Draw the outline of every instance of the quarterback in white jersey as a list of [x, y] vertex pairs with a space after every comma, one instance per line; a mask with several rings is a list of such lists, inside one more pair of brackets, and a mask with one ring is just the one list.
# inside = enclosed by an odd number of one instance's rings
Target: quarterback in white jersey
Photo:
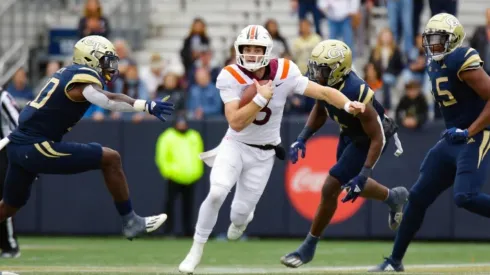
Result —
[[[220, 145], [216, 148], [201, 155], [201, 159], [212, 168], [210, 178], [210, 191], [200, 207], [193, 244], [187, 256], [179, 266], [179, 272], [191, 274], [199, 263], [206, 243], [215, 225], [220, 208], [233, 186], [237, 184], [230, 215], [231, 222], [227, 234], [229, 240], [239, 239], [253, 218], [255, 208], [265, 188], [272, 170], [275, 155], [280, 159], [284, 159], [285, 152], [281, 145], [280, 128], [284, 107], [289, 93], [295, 93], [326, 101], [331, 104], [350, 113], [364, 112], [365, 105], [358, 102], [352, 102], [336, 89], [322, 86], [310, 81], [301, 74], [296, 64], [286, 59], [271, 59], [270, 54], [273, 44], [271, 37], [264, 27], [257, 25], [250, 25], [243, 29], [235, 42], [236, 58], [237, 64], [225, 67], [218, 77], [216, 84], [225, 105], [225, 114], [229, 127]], [[250, 85], [256, 85], [257, 93], [253, 99], [241, 108], [239, 103], [243, 92]], [[267, 84], [260, 86], [259, 80], [268, 80]]]

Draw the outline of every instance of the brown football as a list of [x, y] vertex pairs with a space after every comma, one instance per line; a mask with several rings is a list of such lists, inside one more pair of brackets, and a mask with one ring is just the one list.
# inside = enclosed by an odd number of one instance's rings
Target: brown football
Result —
[[[256, 84], [251, 84], [245, 88], [242, 94], [240, 99], [239, 108], [240, 108], [246, 105], [253, 99], [257, 92], [255, 85]], [[261, 80], [258, 82], [262, 85], [266, 84], [270, 80]]]

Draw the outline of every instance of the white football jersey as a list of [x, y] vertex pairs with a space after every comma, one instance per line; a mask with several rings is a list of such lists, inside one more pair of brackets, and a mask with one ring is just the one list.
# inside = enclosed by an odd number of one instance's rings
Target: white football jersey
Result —
[[[308, 78], [302, 75], [299, 69], [295, 63], [289, 60], [281, 58], [277, 60], [277, 71], [273, 80], [274, 92], [273, 96], [266, 107], [263, 108], [257, 115], [255, 120], [240, 132], [235, 131], [229, 126], [226, 135], [235, 140], [245, 143], [257, 145], [265, 145], [269, 144], [276, 145], [281, 142], [280, 129], [284, 108], [288, 95], [294, 93], [302, 95], [307, 87], [308, 82]], [[240, 99], [245, 88], [250, 85], [254, 85], [253, 80], [249, 77], [236, 65], [230, 65], [222, 69], [217, 79], [216, 85], [220, 92], [220, 96], [225, 104], [232, 101]]]

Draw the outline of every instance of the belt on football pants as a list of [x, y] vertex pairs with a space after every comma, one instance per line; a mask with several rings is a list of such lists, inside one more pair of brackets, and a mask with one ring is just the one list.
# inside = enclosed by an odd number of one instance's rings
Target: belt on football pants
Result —
[[275, 152], [276, 157], [281, 160], [284, 160], [285, 158], [285, 150], [280, 144], [278, 145], [269, 145], [271, 144], [265, 145], [258, 145], [243, 143], [251, 147], [257, 148], [263, 150], [274, 150]]

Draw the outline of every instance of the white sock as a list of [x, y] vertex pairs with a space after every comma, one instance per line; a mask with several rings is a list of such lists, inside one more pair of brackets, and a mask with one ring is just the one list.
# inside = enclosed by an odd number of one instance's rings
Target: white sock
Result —
[[219, 186], [211, 186], [210, 191], [208, 195], [201, 205], [196, 226], [196, 230], [194, 236], [194, 241], [200, 243], [206, 243], [217, 221], [219, 211], [229, 191], [223, 187]]

